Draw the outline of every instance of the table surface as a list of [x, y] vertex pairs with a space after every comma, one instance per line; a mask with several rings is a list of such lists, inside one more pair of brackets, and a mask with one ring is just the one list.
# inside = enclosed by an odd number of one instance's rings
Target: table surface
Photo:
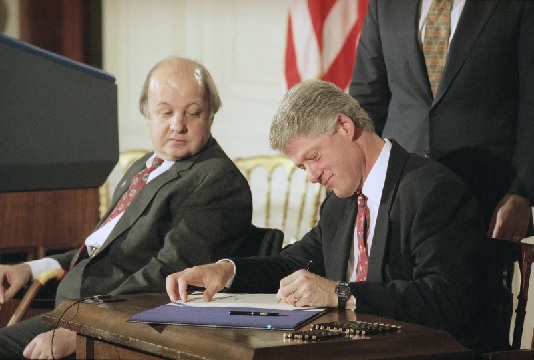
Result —
[[70, 328], [78, 333], [79, 337], [90, 338], [161, 357], [177, 359], [285, 359], [293, 358], [318, 359], [422, 359], [426, 358], [445, 359], [473, 359], [473, 353], [458, 343], [449, 333], [430, 328], [371, 315], [333, 309], [326, 314], [300, 329], [309, 329], [311, 324], [336, 321], [355, 320], [400, 325], [400, 330], [376, 335], [335, 338], [319, 341], [304, 341], [284, 338], [284, 331], [257, 329], [242, 329], [168, 325], [155, 325], [127, 322], [131, 315], [170, 302], [166, 294], [138, 294], [119, 297], [122, 301], [97, 304], [77, 303], [71, 300], [64, 301], [59, 307], [43, 316], [43, 321], [54, 325], [61, 318], [59, 326]]

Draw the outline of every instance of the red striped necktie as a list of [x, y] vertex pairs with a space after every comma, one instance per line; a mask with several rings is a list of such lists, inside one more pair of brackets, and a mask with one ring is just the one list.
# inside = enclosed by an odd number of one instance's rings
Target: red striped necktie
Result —
[[367, 221], [367, 207], [366, 202], [367, 198], [362, 194], [360, 193], [357, 198], [358, 210], [356, 221], [356, 231], [358, 246], [358, 258], [356, 270], [356, 281], [365, 281], [367, 277], [368, 265], [368, 257], [366, 243]]

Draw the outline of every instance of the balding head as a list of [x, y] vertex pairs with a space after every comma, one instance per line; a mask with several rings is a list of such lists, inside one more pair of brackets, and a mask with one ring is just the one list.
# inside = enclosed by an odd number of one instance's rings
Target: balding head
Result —
[[203, 89], [207, 100], [210, 117], [213, 118], [220, 108], [222, 104], [218, 93], [217, 88], [211, 75], [203, 65], [191, 59], [180, 57], [169, 57], [157, 63], [148, 73], [142, 88], [139, 103], [139, 110], [144, 117], [149, 117], [148, 104], [148, 98], [150, 82], [153, 76], [156, 71], [163, 71], [175, 74], [182, 77], [193, 75]]

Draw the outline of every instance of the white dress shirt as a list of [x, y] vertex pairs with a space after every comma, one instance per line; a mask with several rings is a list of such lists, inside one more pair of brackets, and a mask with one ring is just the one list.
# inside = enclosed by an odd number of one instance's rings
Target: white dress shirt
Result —
[[[386, 177], [391, 148], [391, 142], [387, 139], [385, 139], [385, 144], [362, 187], [362, 192], [367, 198], [367, 206], [369, 209], [369, 216], [368, 233], [366, 241], [367, 245], [367, 253], [370, 254], [379, 206]], [[358, 256], [358, 246], [356, 232], [356, 228], [355, 226], [353, 241], [349, 258], [346, 275], [350, 282], [354, 282], [356, 278], [356, 268]]]

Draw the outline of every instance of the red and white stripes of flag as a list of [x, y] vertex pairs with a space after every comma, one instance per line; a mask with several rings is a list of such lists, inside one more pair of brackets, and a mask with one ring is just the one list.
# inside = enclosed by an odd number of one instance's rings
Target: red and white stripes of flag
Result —
[[285, 76], [287, 89], [305, 79], [321, 79], [332, 82], [342, 89], [347, 90], [352, 73], [359, 36], [367, 10], [367, 0], [289, 0], [290, 6], [288, 20], [285, 60]]

